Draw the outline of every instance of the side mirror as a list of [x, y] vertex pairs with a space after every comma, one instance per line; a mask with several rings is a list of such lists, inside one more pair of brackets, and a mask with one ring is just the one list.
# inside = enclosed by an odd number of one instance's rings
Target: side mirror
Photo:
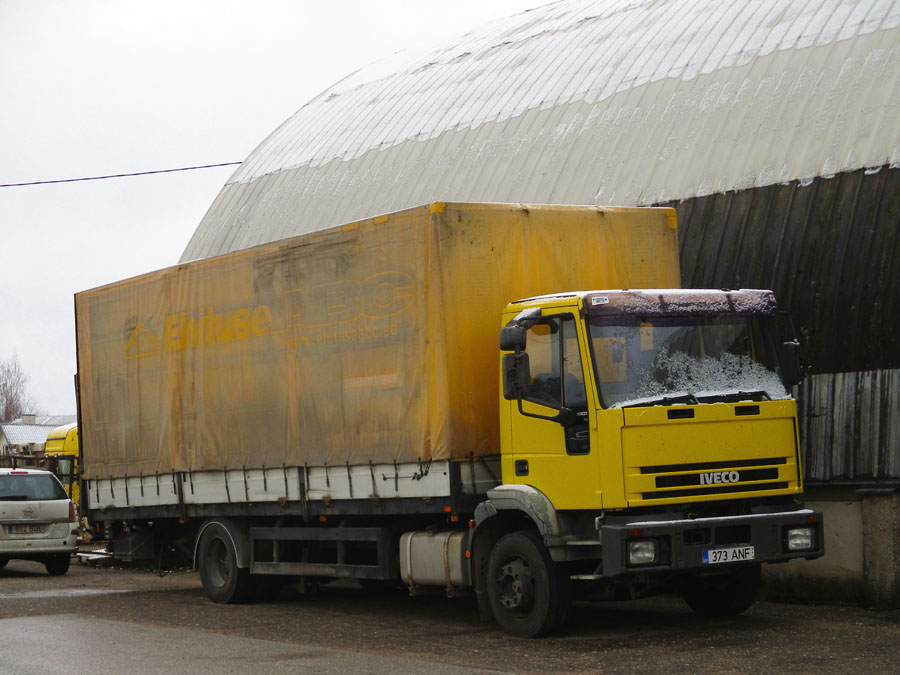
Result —
[[501, 351], [524, 351], [526, 347], [526, 340], [527, 330], [522, 326], [513, 324], [505, 326], [500, 330], [500, 347]]
[[553, 420], [559, 423], [565, 428], [572, 426], [578, 422], [578, 415], [571, 409], [563, 406]]
[[511, 354], [505, 354], [502, 359], [503, 385], [503, 395], [506, 400], [520, 400], [530, 385], [530, 366], [528, 354], [522, 351]]
[[803, 378], [802, 368], [800, 358], [800, 347], [798, 342], [795, 340], [782, 343], [782, 366], [786, 383], [790, 386], [799, 385]]

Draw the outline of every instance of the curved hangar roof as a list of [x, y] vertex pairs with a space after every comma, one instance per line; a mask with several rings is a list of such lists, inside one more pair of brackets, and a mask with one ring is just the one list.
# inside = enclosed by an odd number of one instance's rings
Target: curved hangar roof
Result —
[[889, 0], [773, 0], [725, 2], [718, 0], [566, 0], [486, 25], [428, 53], [403, 54], [356, 72], [305, 105], [252, 153], [222, 189], [183, 254], [184, 262], [435, 200], [645, 205], [900, 163], [900, 4]]

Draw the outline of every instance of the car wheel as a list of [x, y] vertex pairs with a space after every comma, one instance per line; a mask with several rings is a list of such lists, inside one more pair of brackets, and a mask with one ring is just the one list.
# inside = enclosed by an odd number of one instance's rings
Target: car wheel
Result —
[[756, 564], [744, 567], [725, 575], [705, 577], [694, 577], [686, 581], [681, 590], [682, 597], [692, 610], [699, 615], [715, 617], [734, 616], [743, 612], [751, 606], [755, 600], [760, 584], [760, 565]]
[[503, 630], [512, 635], [529, 638], [544, 635], [552, 631], [564, 622], [571, 601], [569, 578], [562, 570], [554, 565], [539, 536], [532, 531], [521, 531], [505, 535], [494, 546], [489, 557], [487, 581], [488, 595], [492, 613]]
[[71, 556], [67, 553], [55, 554], [50, 556], [45, 559], [44, 564], [49, 575], [57, 576], [66, 574], [70, 566]]
[[252, 598], [256, 588], [256, 580], [251, 578], [249, 569], [239, 567], [234, 543], [228, 530], [219, 523], [213, 523], [204, 530], [199, 547], [199, 569], [202, 583], [207, 595], [213, 602], [223, 604], [234, 604], [247, 602]]

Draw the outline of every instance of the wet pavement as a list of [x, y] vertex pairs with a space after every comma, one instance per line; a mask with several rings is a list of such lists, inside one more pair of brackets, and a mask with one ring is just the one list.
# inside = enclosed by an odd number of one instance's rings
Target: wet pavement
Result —
[[[188, 673], [200, 675], [220, 673], [295, 673], [299, 671], [322, 673], [421, 673], [423, 664], [415, 659], [376, 655], [358, 651], [308, 646], [226, 635], [200, 630], [116, 621], [72, 614], [54, 615], [0, 620], [0, 644], [15, 645], [15, 650], [0, 650], [0, 672], [24, 675], [70, 675], [75, 672], [116, 675], [133, 671], [146, 675]], [[469, 668], [440, 664], [428, 664], [429, 672], [442, 675], [474, 672]], [[92, 645], [90, 658], [82, 670], [73, 656], [82, 653], [85, 644]], [[53, 635], [52, 648], [48, 649], [48, 637]]]
[[481, 623], [472, 598], [446, 598], [439, 594], [410, 597], [405, 592], [367, 593], [351, 582], [330, 583], [315, 595], [288, 588], [273, 602], [239, 606], [216, 605], [206, 600], [197, 574], [183, 570], [162, 576], [151, 570], [73, 566], [65, 577], [49, 577], [37, 563], [14, 561], [0, 571], [0, 657], [0, 673], [24, 673], [199, 673], [364, 672], [369, 673], [552, 672], [835, 672], [894, 673], [900, 646], [900, 610], [873, 610], [857, 607], [759, 602], [741, 617], [722, 620], [698, 618], [677, 598], [657, 598], [621, 603], [576, 602], [569, 624], [558, 635], [538, 640], [521, 640], [504, 635], [494, 624]]

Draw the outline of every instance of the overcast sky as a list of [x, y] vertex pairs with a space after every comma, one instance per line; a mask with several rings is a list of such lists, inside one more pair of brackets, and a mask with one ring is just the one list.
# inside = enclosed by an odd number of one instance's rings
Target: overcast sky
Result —
[[[243, 160], [273, 130], [312, 97], [347, 74], [398, 51], [441, 44], [482, 23], [545, 4], [546, 0], [448, 0], [443, 2], [387, 0], [240, 0], [0, 0], [0, 184], [118, 174]], [[73, 293], [175, 264], [198, 223], [234, 167], [160, 175], [52, 185], [0, 188], [0, 360], [16, 354], [28, 377], [37, 413], [66, 414], [75, 413], [73, 378], [75, 367]]]

